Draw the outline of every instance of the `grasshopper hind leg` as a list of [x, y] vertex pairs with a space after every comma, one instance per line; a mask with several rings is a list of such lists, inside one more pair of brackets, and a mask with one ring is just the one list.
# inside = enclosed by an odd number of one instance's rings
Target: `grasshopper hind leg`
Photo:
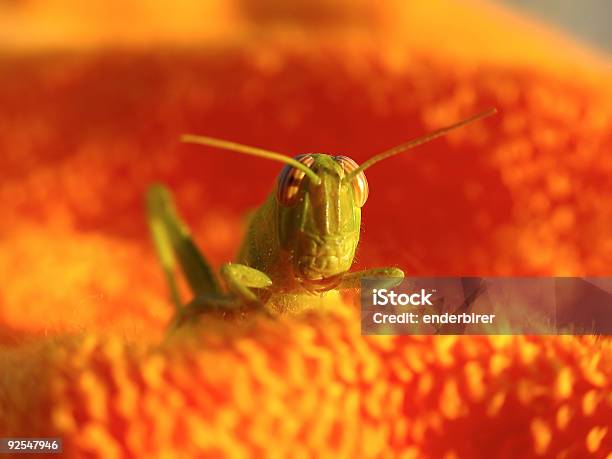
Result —
[[183, 312], [184, 306], [181, 301], [177, 281], [175, 276], [177, 261], [194, 296], [202, 299], [209, 298], [212, 303], [226, 301], [211, 268], [194, 242], [187, 227], [180, 218], [175, 208], [170, 192], [163, 185], [152, 185], [147, 192], [146, 199], [149, 226], [155, 247], [170, 290], [170, 295], [179, 315]]

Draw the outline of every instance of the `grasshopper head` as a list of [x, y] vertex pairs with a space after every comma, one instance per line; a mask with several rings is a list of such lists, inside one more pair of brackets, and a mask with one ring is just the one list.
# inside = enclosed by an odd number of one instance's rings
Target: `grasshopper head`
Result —
[[348, 157], [319, 154], [300, 155], [294, 158], [275, 152], [216, 138], [189, 134], [182, 136], [182, 141], [215, 147], [285, 163], [277, 184], [276, 215], [280, 247], [289, 256], [294, 276], [310, 291], [324, 291], [335, 287], [343, 274], [351, 267], [358, 242], [361, 220], [361, 208], [367, 199], [368, 189], [364, 171], [374, 164], [442, 136], [451, 131], [496, 113], [494, 108], [445, 127], [438, 129], [429, 134], [398, 145], [370, 158], [359, 166]]
[[364, 173], [359, 173], [348, 182], [343, 179], [359, 167], [354, 161], [344, 156], [332, 156], [324, 154], [309, 154], [293, 158], [309, 168], [319, 179], [318, 183], [304, 172], [290, 165], [285, 166], [278, 178], [277, 191], [277, 218], [279, 241], [282, 249], [289, 254], [294, 276], [309, 290], [322, 291], [335, 287], [343, 274], [349, 270], [352, 264], [359, 239], [361, 219], [361, 208], [367, 199], [368, 187]]

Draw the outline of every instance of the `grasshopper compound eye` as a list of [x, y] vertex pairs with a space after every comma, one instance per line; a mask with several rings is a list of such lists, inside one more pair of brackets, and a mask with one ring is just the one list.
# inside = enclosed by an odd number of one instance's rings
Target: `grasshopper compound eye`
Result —
[[[351, 179], [351, 185], [353, 189], [355, 199], [355, 203], [358, 207], [362, 207], [368, 199], [369, 189], [367, 180], [363, 171], [361, 171]], [[348, 175], [359, 167], [357, 163], [352, 159], [346, 156], [337, 156], [333, 158], [342, 166], [346, 176]]]
[[[277, 192], [277, 201], [284, 206], [290, 206], [294, 204], [296, 199], [301, 182], [305, 176], [305, 172], [290, 165], [286, 165], [281, 172], [278, 179]], [[309, 155], [299, 155], [293, 158], [308, 167], [312, 166], [314, 159]]]

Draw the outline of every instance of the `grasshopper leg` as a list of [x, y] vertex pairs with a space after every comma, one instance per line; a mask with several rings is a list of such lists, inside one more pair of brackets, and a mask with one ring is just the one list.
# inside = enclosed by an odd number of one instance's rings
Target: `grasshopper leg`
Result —
[[259, 298], [252, 289], [264, 289], [270, 287], [272, 283], [271, 279], [263, 272], [245, 265], [237, 263], [226, 263], [221, 268], [221, 275], [225, 281], [230, 292], [248, 303], [255, 303], [259, 302]]
[[401, 269], [392, 267], [384, 267], [382, 268], [376, 268], [349, 273], [344, 276], [338, 288], [341, 289], [359, 288], [361, 279], [365, 277], [372, 277], [384, 279], [388, 279], [390, 288], [397, 285], [404, 279], [404, 273]]
[[195, 297], [221, 297], [222, 293], [218, 283], [209, 265], [195, 244], [187, 227], [180, 218], [175, 208], [170, 192], [161, 185], [152, 185], [147, 192], [146, 199], [149, 225], [153, 240], [169, 286], [171, 298], [179, 312], [183, 305], [181, 301], [175, 275], [177, 261]]
[[212, 294], [208, 295], [199, 295], [195, 297], [188, 303], [177, 311], [170, 327], [172, 329], [177, 328], [186, 323], [196, 319], [203, 313], [210, 312], [219, 312], [224, 313], [238, 310], [241, 306], [237, 298], [231, 297], [227, 295], [217, 295]]

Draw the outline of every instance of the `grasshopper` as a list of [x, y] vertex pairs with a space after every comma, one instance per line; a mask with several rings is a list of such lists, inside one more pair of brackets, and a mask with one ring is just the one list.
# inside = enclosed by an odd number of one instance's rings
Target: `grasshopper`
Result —
[[[359, 240], [361, 223], [361, 210], [368, 197], [368, 185], [364, 171], [378, 162], [444, 135], [450, 131], [495, 113], [492, 109], [397, 146], [376, 155], [359, 165], [349, 157], [324, 154], [301, 154], [292, 158], [283, 154], [215, 138], [195, 135], [183, 135], [182, 141], [228, 150], [284, 163], [274, 190], [250, 218], [244, 240], [235, 263], [225, 263], [219, 271], [225, 285], [224, 290], [176, 210], [170, 192], [161, 184], [150, 186], [146, 196], [149, 227], [170, 291], [171, 298], [176, 308], [176, 325], [212, 309], [230, 311], [250, 307], [276, 313], [295, 312], [308, 307], [317, 307], [323, 297], [338, 294], [339, 290], [359, 287], [362, 277], [387, 278], [393, 286], [404, 278], [403, 270], [395, 267], [384, 267], [350, 272]], [[188, 304], [183, 304], [175, 276], [177, 261], [194, 296]]]

